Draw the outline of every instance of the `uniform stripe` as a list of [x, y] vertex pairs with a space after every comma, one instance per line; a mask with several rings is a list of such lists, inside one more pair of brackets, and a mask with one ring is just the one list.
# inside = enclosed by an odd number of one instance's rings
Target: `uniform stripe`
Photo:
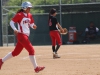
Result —
[[23, 32], [22, 27], [19, 22], [20, 29], [22, 33]]

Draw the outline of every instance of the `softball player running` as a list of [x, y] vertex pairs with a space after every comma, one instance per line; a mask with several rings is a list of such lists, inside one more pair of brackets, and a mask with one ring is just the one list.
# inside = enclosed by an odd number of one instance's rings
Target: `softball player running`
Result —
[[[46, 67], [39, 67], [36, 62], [35, 56], [34, 53], [35, 55], [34, 47], [33, 49], [32, 45], [29, 40], [28, 37], [30, 33], [30, 31], [29, 27], [33, 27], [31, 28], [36, 29], [37, 27], [34, 23], [34, 19], [33, 19], [31, 14], [30, 13], [30, 9], [32, 6], [33, 5], [29, 2], [23, 2], [21, 6], [22, 7], [12, 19], [10, 22], [10, 25], [12, 29], [13, 29], [15, 34], [16, 34], [17, 42], [15, 49], [11, 52], [6, 55], [6, 56], [1, 59], [0, 60], [0, 70], [2, 66], [5, 61], [11, 58], [20, 54], [23, 48], [24, 48], [28, 51], [30, 60], [32, 63], [34, 67], [34, 69], [36, 73], [44, 69]], [[17, 23], [18, 25], [18, 30], [14, 25], [14, 23]]]
[[[62, 44], [61, 38], [59, 33], [58, 28], [63, 32], [64, 32], [60, 24], [59, 24], [59, 22], [57, 21], [56, 17], [55, 17], [57, 13], [56, 13], [56, 9], [53, 8], [50, 10], [50, 13], [49, 13], [49, 30], [50, 30], [50, 36], [52, 41], [53, 58], [60, 58], [60, 56], [57, 54], [57, 52], [60, 47]], [[56, 46], [56, 42], [58, 43], [57, 46]], [[55, 46], [57, 47], [55, 48]], [[59, 27], [57, 28], [57, 27]]]

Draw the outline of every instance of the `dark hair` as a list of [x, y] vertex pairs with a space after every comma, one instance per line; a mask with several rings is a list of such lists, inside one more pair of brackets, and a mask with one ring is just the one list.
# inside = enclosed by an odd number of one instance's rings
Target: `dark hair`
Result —
[[51, 9], [49, 14], [53, 15], [56, 11], [56, 10], [57, 9], [53, 8]]
[[20, 9], [16, 12], [19, 13], [25, 11], [22, 9]]
[[49, 13], [49, 18], [51, 14], [52, 16], [55, 12], [56, 14], [56, 9], [54, 8], [52, 8]]

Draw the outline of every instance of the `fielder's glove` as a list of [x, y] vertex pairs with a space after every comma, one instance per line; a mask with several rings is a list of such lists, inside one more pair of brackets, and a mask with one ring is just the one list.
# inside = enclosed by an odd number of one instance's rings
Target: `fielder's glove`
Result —
[[63, 31], [65, 32], [60, 31], [62, 30], [59, 30], [60, 34], [65, 35], [69, 32], [68, 31], [66, 28], [63, 28]]

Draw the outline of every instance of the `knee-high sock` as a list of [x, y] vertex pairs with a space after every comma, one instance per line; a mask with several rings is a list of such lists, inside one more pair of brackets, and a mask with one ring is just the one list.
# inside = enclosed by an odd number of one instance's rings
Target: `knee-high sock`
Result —
[[52, 51], [55, 52], [55, 46], [52, 46]]
[[11, 52], [9, 53], [3, 58], [2, 57], [2, 62], [4, 62], [9, 59], [13, 57]]
[[34, 69], [38, 66], [36, 60], [35, 55], [29, 55], [29, 57], [34, 67]]
[[57, 52], [60, 47], [60, 45], [57, 45], [56, 49], [55, 50], [56, 54]]

